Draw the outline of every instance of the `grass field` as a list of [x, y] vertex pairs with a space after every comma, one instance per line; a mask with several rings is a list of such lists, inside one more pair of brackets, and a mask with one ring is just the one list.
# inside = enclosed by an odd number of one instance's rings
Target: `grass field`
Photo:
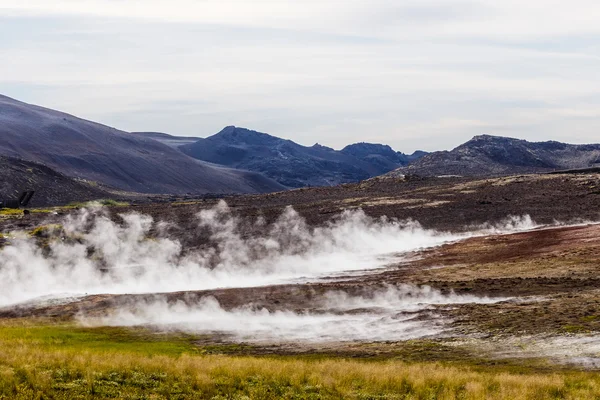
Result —
[[84, 328], [67, 323], [61, 324], [28, 320], [6, 320], [0, 323], [0, 399], [97, 399], [102, 398], [137, 399], [343, 399], [600, 399], [600, 375], [589, 372], [519, 368], [500, 366], [479, 366], [467, 363], [408, 362], [398, 359], [376, 360], [356, 360], [337, 357], [267, 356], [239, 356], [207, 354], [206, 350], [194, 344], [196, 338], [179, 335], [163, 335], [140, 329], [132, 330], [117, 328]]

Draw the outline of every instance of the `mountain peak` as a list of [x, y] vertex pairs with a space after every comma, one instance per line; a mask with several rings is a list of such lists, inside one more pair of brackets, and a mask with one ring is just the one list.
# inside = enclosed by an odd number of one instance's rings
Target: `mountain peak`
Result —
[[331, 151], [336, 151], [332, 148], [327, 146], [321, 145], [320, 143], [316, 143], [311, 147], [314, 149], [319, 149]]
[[392, 170], [408, 163], [406, 156], [393, 150], [388, 145], [362, 143], [348, 146], [342, 150], [338, 151], [318, 143], [309, 147], [298, 144], [290, 140], [277, 137], [243, 128], [228, 126], [218, 133], [196, 143], [180, 146], [179, 149], [188, 155], [197, 159], [234, 168], [260, 172], [288, 187], [321, 186], [360, 181]]
[[479, 141], [485, 141], [489, 142], [500, 141], [518, 141], [519, 139], [501, 136], [486, 134], [479, 134], [481, 135], [476, 135], [468, 142]]
[[225, 144], [264, 145], [275, 145], [276, 143], [285, 142], [285, 140], [268, 134], [256, 131], [241, 127], [231, 126], [227, 126], [217, 133], [207, 138], [206, 140], [214, 142], [221, 142]]

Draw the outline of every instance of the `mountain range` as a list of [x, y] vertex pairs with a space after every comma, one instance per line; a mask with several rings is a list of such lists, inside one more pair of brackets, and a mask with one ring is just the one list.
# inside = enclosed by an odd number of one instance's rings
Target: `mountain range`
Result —
[[429, 153], [418, 151], [410, 155], [399, 152], [384, 144], [356, 143], [337, 150], [318, 144], [306, 147], [289, 140], [240, 127], [230, 126], [207, 138], [175, 136], [158, 132], [126, 132], [64, 113], [25, 103], [0, 95], [0, 149], [1, 195], [15, 195], [23, 185], [37, 185], [52, 194], [47, 201], [66, 201], [69, 196], [59, 195], [52, 188], [52, 182], [74, 193], [74, 198], [97, 198], [114, 192], [113, 188], [124, 192], [183, 195], [249, 193], [269, 192], [309, 186], [329, 186], [359, 181], [380, 175], [389, 176], [407, 175], [432, 176], [454, 175], [465, 176], [493, 176], [600, 167], [600, 144], [574, 145], [552, 141], [538, 142], [488, 135], [479, 135], [452, 150]]
[[65, 175], [100, 183], [123, 190], [144, 193], [200, 194], [205, 193], [250, 193], [283, 190], [284, 186], [258, 173], [238, 170], [208, 164], [191, 158], [179, 151], [158, 141], [78, 118], [68, 114], [20, 102], [0, 95], [0, 155], [41, 163]]
[[346, 147], [339, 151], [317, 144], [309, 147], [300, 145], [292, 141], [247, 129], [233, 126], [229, 126], [216, 134], [189, 144], [183, 144], [177, 147], [184, 153], [196, 159], [234, 168], [259, 172], [289, 188], [295, 188], [309, 186], [330, 186], [358, 181], [382, 174], [407, 164], [413, 158], [418, 158], [419, 154], [409, 156], [393, 150], [388, 146], [379, 144], [358, 143]]
[[130, 133], [50, 109], [28, 104], [0, 95], [0, 155], [40, 163], [66, 176], [104, 185], [125, 191], [141, 193], [199, 194], [208, 193], [250, 193], [269, 192], [307, 186], [334, 185], [357, 181], [381, 174], [407, 164], [411, 159], [419, 157], [422, 152], [409, 156], [392, 150], [389, 146], [363, 143], [354, 144], [339, 151], [319, 145], [305, 147], [288, 140], [242, 128], [227, 127], [217, 134], [206, 138], [174, 136], [157, 132]]
[[540, 173], [574, 169], [582, 169], [600, 166], [600, 144], [587, 144], [581, 145], [567, 144], [555, 141], [531, 142], [525, 140], [489, 135], [479, 135], [450, 151], [441, 151], [430, 153], [416, 160], [409, 165], [393, 171], [388, 175], [411, 174], [425, 176], [457, 175], [462, 176], [496, 176], [529, 173]]

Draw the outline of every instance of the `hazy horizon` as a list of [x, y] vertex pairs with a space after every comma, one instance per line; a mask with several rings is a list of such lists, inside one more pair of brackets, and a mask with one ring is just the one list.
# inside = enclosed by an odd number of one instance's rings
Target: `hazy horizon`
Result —
[[600, 9], [598, 2], [579, 0], [568, 4], [556, 1], [450, 1], [435, 0], [417, 1], [361, 0], [316, 2], [270, 1], [244, 2], [240, 1], [146, 0], [141, 8], [139, 1], [81, 0], [30, 1], [0, 0], [0, 55], [6, 62], [0, 65], [0, 93], [24, 102], [51, 108], [127, 131], [157, 131], [174, 135], [206, 137], [220, 131], [224, 126], [235, 125], [288, 139], [307, 146], [317, 143], [338, 149], [355, 142], [381, 142], [405, 153], [451, 149], [479, 134], [507, 136], [534, 141], [555, 140], [572, 143], [595, 143], [600, 122], [599, 27], [594, 17]]

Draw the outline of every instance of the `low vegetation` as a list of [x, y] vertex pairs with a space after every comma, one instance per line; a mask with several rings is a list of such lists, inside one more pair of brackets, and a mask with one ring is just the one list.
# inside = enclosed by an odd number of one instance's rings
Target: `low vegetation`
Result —
[[29, 212], [32, 213], [46, 214], [54, 212], [56, 210], [49, 208], [36, 208], [32, 209], [28, 209]]
[[100, 199], [102, 200], [98, 200], [97, 202], [104, 206], [116, 206], [120, 207], [129, 206], [129, 203], [121, 201], [119, 201], [111, 199]]
[[114, 200], [115, 199], [100, 199], [96, 200], [87, 202], [72, 202], [67, 205], [59, 208], [64, 208], [68, 209], [73, 208], [79, 208], [88, 207], [95, 204], [99, 204], [103, 206], [113, 207], [123, 207], [131, 205], [126, 202]]
[[45, 225], [39, 226], [32, 230], [30, 233], [31, 236], [40, 237], [47, 237], [56, 232], [60, 232], [63, 228], [62, 225], [58, 224], [51, 224], [49, 225]]
[[15, 209], [3, 208], [5, 209], [0, 209], [0, 216], [18, 216], [23, 215], [23, 211], [19, 209]]
[[436, 363], [408, 363], [400, 360], [366, 361], [339, 358], [265, 357], [210, 355], [194, 344], [197, 338], [172, 334], [164, 335], [141, 329], [133, 330], [118, 328], [84, 328], [69, 324], [43, 323], [39, 321], [3, 320], [0, 328], [0, 399], [73, 399], [121, 398], [130, 399], [190, 399], [194, 398], [221, 399], [353, 399], [584, 399], [600, 397], [600, 378], [598, 374], [573, 371], [554, 372], [511, 370], [503, 368]]
[[[26, 210], [30, 213], [43, 214], [48, 214], [54, 212], [59, 212], [62, 210], [69, 210], [71, 209], [88, 207], [95, 204], [99, 204], [108, 207], [126, 207], [130, 205], [128, 202], [119, 201], [112, 199], [100, 199], [100, 200], [85, 202], [73, 202], [63, 206], [57, 206], [50, 208], [29, 208]], [[0, 217], [20, 217], [24, 215], [24, 211], [21, 209], [16, 209], [2, 208], [0, 211]]]

